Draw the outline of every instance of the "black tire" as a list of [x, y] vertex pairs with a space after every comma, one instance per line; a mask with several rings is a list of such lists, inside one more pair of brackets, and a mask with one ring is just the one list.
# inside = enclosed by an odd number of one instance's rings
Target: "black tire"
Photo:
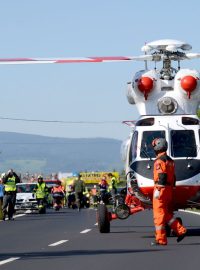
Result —
[[99, 204], [97, 210], [97, 218], [98, 226], [100, 233], [110, 233], [110, 225], [109, 214], [107, 208], [105, 204]]
[[118, 218], [124, 220], [122, 219], [127, 219], [129, 217], [130, 213], [130, 208], [125, 204], [120, 204], [115, 208], [115, 212]]

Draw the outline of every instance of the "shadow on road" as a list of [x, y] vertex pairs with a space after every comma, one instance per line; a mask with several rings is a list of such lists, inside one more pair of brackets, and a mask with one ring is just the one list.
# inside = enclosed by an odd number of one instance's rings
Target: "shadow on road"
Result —
[[50, 251], [40, 252], [20, 253], [1, 253], [0, 256], [0, 260], [2, 260], [8, 257], [19, 257], [24, 260], [33, 259], [38, 259], [57, 258], [61, 257], [78, 256], [104, 255], [111, 254], [126, 254], [137, 253], [156, 252], [162, 251], [166, 252], [166, 247], [165, 249], [161, 248], [157, 249], [116, 249], [106, 250], [108, 249], [102, 250], [80, 250], [60, 251]]

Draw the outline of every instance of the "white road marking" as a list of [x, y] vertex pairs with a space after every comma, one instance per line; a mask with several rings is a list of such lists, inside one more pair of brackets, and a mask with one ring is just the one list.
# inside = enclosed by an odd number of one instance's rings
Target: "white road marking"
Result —
[[200, 215], [200, 212], [193, 211], [189, 210], [185, 210], [179, 209], [181, 210], [177, 210], [180, 211], [193, 214], [198, 215]]
[[1, 261], [0, 260], [0, 265], [1, 265], [17, 260], [21, 258], [19, 257], [11, 257], [11, 258]]
[[[20, 214], [12, 216], [15, 218], [13, 219], [20, 217], [27, 215], [25, 214]], [[8, 220], [8, 218], [5, 219]], [[0, 222], [2, 221], [1, 219]]]
[[47, 246], [53, 247], [64, 243], [70, 240], [60, 240], [60, 241], [53, 243]]
[[25, 214], [17, 214], [19, 215], [14, 215], [14, 219], [15, 218], [21, 217], [27, 215]]
[[80, 233], [84, 234], [85, 233], [89, 233], [87, 232], [91, 231], [91, 229], [86, 229], [80, 232]]

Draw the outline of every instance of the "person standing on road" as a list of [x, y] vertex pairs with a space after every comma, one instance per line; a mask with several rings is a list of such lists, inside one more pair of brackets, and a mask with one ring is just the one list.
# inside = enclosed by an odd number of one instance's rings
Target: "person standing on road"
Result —
[[[8, 214], [8, 218], [9, 220], [13, 220], [13, 217], [16, 200], [16, 184], [20, 182], [20, 178], [12, 169], [8, 171], [2, 179], [2, 181], [5, 187], [4, 191], [3, 204], [2, 208], [3, 214], [3, 220], [5, 220], [6, 216], [6, 214]], [[7, 212], [7, 208], [8, 206], [8, 210]]]
[[83, 193], [85, 190], [85, 185], [83, 179], [82, 181], [81, 176], [79, 173], [78, 176], [74, 183], [74, 188], [76, 201], [78, 209], [78, 211], [80, 211], [82, 199], [83, 199]]
[[110, 175], [111, 177], [110, 183], [108, 189], [112, 196], [114, 199], [114, 197], [117, 193], [116, 180], [116, 179], [112, 174]]
[[105, 176], [104, 175], [99, 183], [100, 195], [100, 200], [104, 201], [105, 203], [107, 200], [107, 195], [108, 187], [108, 183]]
[[180, 223], [178, 219], [174, 218], [173, 213], [173, 188], [175, 185], [176, 178], [175, 177], [175, 165], [173, 160], [166, 153], [168, 146], [166, 139], [162, 138], [158, 138], [153, 140], [152, 145], [156, 154], [156, 158], [154, 162], [154, 169], [153, 176], [154, 180], [153, 203], [153, 212], [155, 228], [155, 241], [152, 242], [151, 245], [167, 245], [166, 226], [167, 224], [175, 232], [178, 237], [176, 242], [180, 242], [185, 236], [187, 231], [185, 227]]
[[40, 175], [38, 177], [37, 176], [38, 182], [34, 190], [34, 191], [36, 195], [36, 199], [38, 204], [38, 207], [43, 207], [47, 196], [48, 194], [48, 189], [45, 182], [44, 183], [43, 177], [44, 176]]

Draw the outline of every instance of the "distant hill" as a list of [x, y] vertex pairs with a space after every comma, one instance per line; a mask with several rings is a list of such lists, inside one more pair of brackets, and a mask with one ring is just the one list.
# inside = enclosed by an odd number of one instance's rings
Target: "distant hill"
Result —
[[12, 168], [19, 172], [40, 172], [45, 173], [79, 171], [83, 170], [92, 171], [123, 170], [123, 165], [120, 155], [120, 151], [121, 141], [116, 139], [98, 138], [78, 139], [49, 137], [44, 136], [7, 132], [0, 132], [0, 172], [4, 172], [11, 168]]

